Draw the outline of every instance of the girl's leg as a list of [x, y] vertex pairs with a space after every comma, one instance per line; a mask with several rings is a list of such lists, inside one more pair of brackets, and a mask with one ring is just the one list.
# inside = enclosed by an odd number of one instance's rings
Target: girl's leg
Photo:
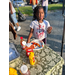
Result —
[[45, 19], [47, 16], [48, 6], [45, 6]]
[[16, 18], [16, 13], [12, 13], [14, 14], [11, 14], [11, 17], [15, 25], [16, 24], [18, 26], [19, 26], [18, 22]]
[[44, 18], [48, 17], [47, 16], [48, 6], [43, 6], [43, 7], [45, 14]]
[[32, 5], [32, 8], [34, 12], [34, 8], [38, 5]]
[[16, 31], [14, 30], [13, 26], [9, 20], [9, 31], [11, 31], [14, 37], [15, 40], [17, 37]]
[[46, 14], [46, 10], [45, 6], [43, 6], [44, 12], [45, 13], [44, 17], [44, 19]]
[[21, 28], [19, 25], [19, 24], [16, 18], [16, 13], [13, 13], [11, 16], [12, 19], [14, 23], [18, 26], [17, 30], [18, 32]]
[[19, 23], [17, 21], [16, 25], [19, 26]]
[[9, 19], [11, 23], [12, 21], [13, 25], [14, 27], [15, 25], [15, 24], [12, 19], [11, 16], [10, 12], [9, 15]]

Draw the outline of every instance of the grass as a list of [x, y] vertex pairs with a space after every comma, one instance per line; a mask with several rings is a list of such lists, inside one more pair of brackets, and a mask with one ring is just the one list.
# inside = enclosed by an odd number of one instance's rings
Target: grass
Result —
[[57, 10], [62, 9], [63, 5], [61, 4], [49, 4], [48, 7], [48, 11], [55, 10]]
[[[32, 6], [27, 6], [25, 7], [19, 7], [19, 11], [20, 10], [22, 14], [25, 14], [29, 16], [32, 16], [33, 10], [32, 11]], [[60, 4], [49, 4], [48, 7], [48, 11], [55, 10], [57, 10], [62, 9], [62, 5], [63, 7], [62, 3]], [[15, 7], [16, 13], [17, 15], [18, 12], [17, 7], [16, 9]]]
[[[19, 11], [20, 10], [22, 14], [26, 14], [30, 16], [32, 16], [33, 10], [32, 12], [32, 7], [30, 6], [26, 6], [28, 7], [19, 7]], [[17, 14], [18, 11], [17, 8], [15, 8]]]

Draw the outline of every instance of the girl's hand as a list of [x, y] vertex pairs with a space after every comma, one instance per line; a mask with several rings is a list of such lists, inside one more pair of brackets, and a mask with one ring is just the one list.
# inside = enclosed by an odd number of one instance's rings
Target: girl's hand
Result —
[[12, 10], [11, 9], [11, 14], [13, 14]]
[[52, 25], [51, 27], [48, 27], [47, 31], [50, 35], [52, 29]]
[[12, 7], [11, 1], [10, 3], [9, 1], [10, 13], [13, 14]]
[[27, 43], [30, 43], [30, 40], [27, 40]]
[[30, 43], [30, 38], [32, 37], [34, 29], [31, 28], [30, 31], [27, 41], [27, 43]]

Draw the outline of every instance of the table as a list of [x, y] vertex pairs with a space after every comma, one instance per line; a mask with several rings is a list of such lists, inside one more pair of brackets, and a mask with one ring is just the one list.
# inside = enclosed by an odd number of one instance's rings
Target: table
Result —
[[19, 73], [20, 68], [23, 64], [27, 65], [28, 69], [29, 67], [30, 75], [62, 75], [62, 70], [64, 62], [63, 58], [58, 54], [50, 48], [45, 45], [44, 48], [38, 51], [34, 51], [34, 53], [36, 57], [35, 56], [36, 64], [34, 66], [30, 65], [29, 60], [26, 55], [26, 54], [25, 50], [22, 50], [20, 45], [17, 45], [16, 48], [19, 53], [20, 53], [20, 57], [19, 57], [16, 59], [10, 62], [9, 63], [9, 67], [13, 67], [14, 68], [18, 71], [18, 75], [22, 75]]

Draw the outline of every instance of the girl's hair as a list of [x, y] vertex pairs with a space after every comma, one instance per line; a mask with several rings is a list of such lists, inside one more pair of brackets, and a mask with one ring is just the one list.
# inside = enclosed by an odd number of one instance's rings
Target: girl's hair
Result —
[[36, 14], [37, 13], [39, 13], [39, 9], [41, 9], [41, 7], [44, 11], [43, 7], [41, 6], [36, 6], [34, 9], [33, 16], [33, 20], [36, 20], [37, 19]]

